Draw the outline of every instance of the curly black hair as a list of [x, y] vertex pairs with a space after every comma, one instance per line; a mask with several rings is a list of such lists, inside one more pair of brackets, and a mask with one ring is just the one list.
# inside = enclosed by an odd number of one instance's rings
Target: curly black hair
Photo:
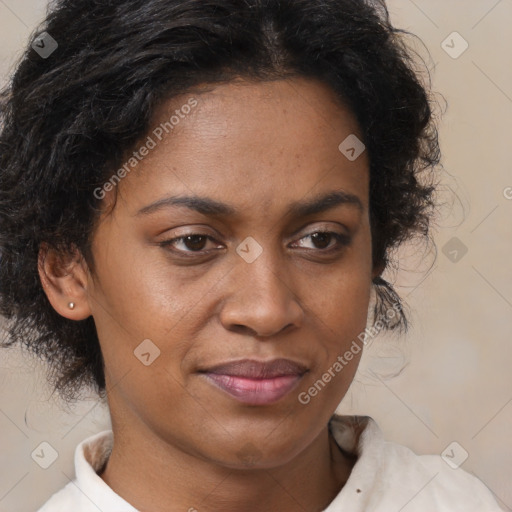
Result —
[[[45, 21], [35, 30], [11, 79], [0, 95], [0, 313], [7, 319], [3, 346], [20, 344], [48, 362], [48, 377], [56, 390], [70, 398], [87, 386], [104, 396], [105, 382], [103, 362], [94, 320], [72, 321], [57, 314], [43, 291], [38, 272], [38, 253], [42, 243], [64, 252], [79, 249], [92, 270], [91, 238], [102, 204], [93, 191], [105, 183], [127, 154], [148, 130], [154, 111], [162, 102], [206, 83], [224, 83], [239, 77], [255, 81], [277, 80], [293, 76], [314, 78], [328, 84], [355, 115], [359, 123], [370, 161], [370, 215], [374, 264], [386, 268], [392, 264], [391, 251], [416, 236], [429, 239], [435, 206], [435, 171], [440, 158], [432, 96], [416, 68], [416, 56], [405, 42], [406, 33], [392, 26], [384, 0], [57, 0], [50, 4]], [[406, 331], [408, 322], [401, 300], [391, 283], [378, 276], [373, 282], [376, 293], [374, 322], [384, 321], [384, 329]], [[392, 321], [385, 315], [391, 306], [398, 312]], [[46, 43], [52, 54], [37, 52]]]

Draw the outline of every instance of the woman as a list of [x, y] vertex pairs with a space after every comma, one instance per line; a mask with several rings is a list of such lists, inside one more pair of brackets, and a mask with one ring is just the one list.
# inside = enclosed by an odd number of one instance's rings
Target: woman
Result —
[[329, 511], [499, 511], [492, 494], [474, 476], [450, 468], [440, 457], [416, 455], [405, 447], [386, 442], [372, 418], [334, 415], [353, 379], [366, 341], [364, 334], [373, 290], [373, 319], [389, 331], [408, 327], [400, 298], [381, 275], [389, 264], [389, 251], [418, 233], [427, 238], [433, 210], [439, 150], [428, 94], [420, 82], [398, 31], [391, 26], [383, 3], [358, 0], [244, 0], [113, 0], [108, 2], [60, 0], [17, 68], [11, 88], [4, 93], [0, 146], [2, 239], [1, 312], [9, 321], [9, 344], [22, 343], [49, 361], [54, 386], [69, 399], [91, 384], [108, 402], [113, 428], [82, 441], [75, 453], [76, 478], [53, 496], [40, 511]]

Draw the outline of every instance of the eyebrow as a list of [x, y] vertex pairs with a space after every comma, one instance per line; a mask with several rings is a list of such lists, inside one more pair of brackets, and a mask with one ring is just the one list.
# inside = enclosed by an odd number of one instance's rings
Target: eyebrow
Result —
[[[142, 208], [137, 212], [136, 216], [149, 215], [167, 207], [180, 206], [188, 208], [206, 216], [234, 216], [238, 213], [236, 208], [228, 204], [217, 201], [207, 197], [193, 196], [169, 196], [156, 201]], [[364, 205], [358, 196], [341, 190], [336, 190], [313, 198], [305, 201], [297, 201], [290, 204], [286, 214], [297, 217], [306, 217], [327, 211], [341, 205], [354, 207], [362, 213], [364, 210]]]

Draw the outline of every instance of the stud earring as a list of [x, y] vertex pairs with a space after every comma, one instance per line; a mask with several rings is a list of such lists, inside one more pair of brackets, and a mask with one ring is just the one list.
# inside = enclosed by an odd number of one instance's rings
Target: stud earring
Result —
[[75, 307], [75, 303], [71, 302], [70, 303], [69, 301], [68, 306], [70, 309], [74, 309]]

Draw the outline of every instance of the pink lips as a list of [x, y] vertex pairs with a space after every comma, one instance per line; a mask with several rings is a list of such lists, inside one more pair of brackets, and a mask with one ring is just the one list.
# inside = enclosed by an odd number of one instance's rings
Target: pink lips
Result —
[[307, 370], [305, 366], [286, 359], [277, 359], [266, 362], [245, 359], [219, 365], [202, 371], [209, 381], [236, 399], [244, 403], [254, 405], [262, 405], [274, 403], [286, 395], [295, 387]]

